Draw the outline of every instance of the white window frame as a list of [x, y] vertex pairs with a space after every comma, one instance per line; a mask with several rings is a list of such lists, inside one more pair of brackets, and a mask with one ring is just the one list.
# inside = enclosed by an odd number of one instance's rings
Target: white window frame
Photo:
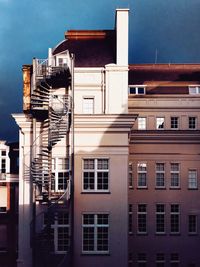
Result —
[[[137, 206], [137, 234], [147, 234], [147, 204], [143, 203], [139, 203]], [[145, 231], [140, 231], [140, 224], [141, 222], [139, 221], [143, 220], [145, 221], [141, 224], [145, 225]], [[146, 210], [142, 211], [139, 210], [142, 205], [146, 208], [144, 209]]]
[[[165, 117], [156, 117], [156, 129], [159, 130], [163, 130], [165, 127]], [[161, 125], [163, 127], [158, 127]]]
[[[177, 253], [171, 253], [170, 258], [170, 262], [171, 266], [175, 266], [172, 264], [179, 264], [176, 266], [179, 266], [180, 261], [179, 254]], [[174, 255], [178, 256], [175, 258], [173, 258]]]
[[145, 117], [138, 117], [137, 121], [138, 125], [138, 130], [146, 130], [147, 128], [147, 118]]
[[[159, 203], [157, 204], [156, 205], [156, 234], [165, 234], [165, 208], [165, 204]], [[162, 231], [158, 231], [157, 225], [158, 227], [158, 222], [160, 223], [159, 219], [160, 220], [164, 221], [163, 222], [163, 228], [164, 230]], [[162, 204], [163, 210], [164, 211], [159, 211], [158, 208], [159, 204], [161, 206]]]
[[[82, 163], [82, 191], [85, 192], [109, 192], [109, 183], [110, 179], [109, 174], [109, 168], [110, 162], [109, 158], [83, 158]], [[108, 175], [108, 182], [107, 189], [98, 189], [98, 173], [102, 173], [100, 172], [107, 173]], [[85, 172], [92, 173], [94, 173], [94, 189], [92, 188], [84, 188], [84, 174]], [[87, 160], [94, 160], [94, 169], [84, 169], [84, 161]], [[106, 169], [98, 169], [98, 161], [101, 160], [106, 160], [108, 165], [108, 168]]]
[[[173, 234], [180, 234], [180, 205], [178, 204], [171, 204], [170, 207], [170, 233]], [[174, 231], [174, 229], [172, 232], [172, 228], [175, 227], [171, 225], [177, 223], [178, 229], [178, 231]], [[178, 211], [172, 211], [172, 206], [176, 206], [175, 205], [178, 207]], [[178, 220], [175, 222], [173, 221]]]
[[147, 260], [146, 253], [138, 253], [137, 258], [137, 265], [140, 266], [140, 263], [142, 267], [145, 263], [145, 267], [146, 266]]
[[129, 189], [133, 189], [133, 167], [132, 162], [129, 162], [128, 173], [128, 179]]
[[[179, 188], [180, 188], [180, 163], [175, 162], [171, 162], [170, 165], [170, 177], [171, 175], [170, 180], [170, 188], [174, 189]], [[178, 179], [178, 183], [177, 185], [173, 185], [172, 183], [175, 179], [176, 178], [172, 176], [174, 175], [177, 175]], [[172, 170], [172, 165], [176, 165], [178, 166], [178, 170]]]
[[[197, 170], [195, 169], [189, 169], [188, 172], [188, 189], [198, 189], [198, 179]], [[192, 175], [195, 174], [194, 176]]]
[[[69, 251], [67, 250], [59, 250], [59, 240], [58, 235], [59, 229], [61, 229], [66, 228], [69, 235], [66, 241], [68, 244], [68, 248], [69, 250], [70, 240], [70, 234], [69, 213], [67, 212], [56, 212], [54, 215], [54, 219], [53, 224], [50, 225], [51, 229], [53, 233], [54, 252], [56, 254], [65, 254]], [[59, 223], [58, 216], [59, 213], [64, 215], [64, 214], [68, 216], [68, 223]], [[46, 225], [44, 220], [44, 222], [44, 228]]]
[[[96, 113], [94, 111], [95, 103], [94, 96], [83, 96], [82, 101], [82, 110], [83, 114], [92, 114]], [[89, 104], [89, 99], [92, 102], [90, 103]]]
[[[146, 85], [129, 85], [129, 92], [128, 93], [132, 95], [145, 95], [146, 93]], [[131, 89], [134, 88], [135, 89], [135, 93], [131, 93]], [[143, 92], [139, 92], [141, 88], [142, 90], [143, 88]]]
[[128, 206], [129, 211], [128, 209], [129, 214], [128, 212], [129, 218], [129, 222], [128, 229], [129, 227], [128, 231], [129, 229], [129, 234], [132, 234], [134, 232], [132, 231], [133, 225], [133, 216], [132, 218], [133, 214], [133, 206], [134, 205], [130, 204]]
[[[147, 163], [145, 162], [138, 162], [137, 165], [137, 188], [147, 188]], [[140, 176], [140, 175], [145, 176], [145, 185], [140, 185], [141, 181], [141, 178], [142, 178], [142, 181], [144, 177], [141, 177]], [[140, 169], [140, 165], [144, 165], [141, 167], [145, 167], [145, 170], [140, 170], [139, 167]]]
[[[161, 162], [156, 162], [155, 166], [156, 178], [156, 188], [163, 188], [161, 189], [165, 188], [165, 163]], [[157, 176], [162, 175], [163, 175], [163, 185], [159, 185], [160, 177]], [[162, 163], [163, 167], [163, 170], [160, 170], [157, 168], [159, 164], [161, 165]]]
[[165, 258], [165, 254], [163, 253], [157, 253], [156, 256], [156, 267], [165, 266], [165, 261], [166, 263]]
[[[54, 188], [51, 188], [51, 191], [54, 192], [64, 192], [67, 188], [70, 172], [70, 165], [69, 158], [61, 157], [56, 157], [52, 159], [52, 175], [55, 174], [54, 177]], [[59, 188], [59, 174], [66, 174], [66, 188], [60, 189]], [[60, 161], [64, 161], [66, 163], [62, 164], [60, 164]], [[67, 168], [65, 168], [65, 164]], [[61, 165], [61, 169], [60, 167]], [[63, 184], [64, 186], [64, 183]]]
[[200, 85], [189, 85], [189, 94], [193, 95], [200, 94]]
[[[188, 217], [188, 231], [189, 235], [196, 235], [198, 230], [198, 226], [197, 228], [198, 222], [198, 218], [196, 214], [189, 214]], [[191, 224], [190, 226], [191, 222], [193, 224], [192, 227], [193, 228], [194, 226], [195, 230], [193, 231], [190, 230]], [[195, 223], [190, 221], [190, 218], [195, 218]]]
[[[180, 125], [180, 118], [177, 116], [171, 116], [170, 119], [170, 128], [173, 130], [178, 130], [180, 127], [179, 123]], [[176, 123], [172, 120], [176, 119], [178, 121]], [[173, 127], [176, 126], [177, 125], [177, 127]]]
[[[189, 130], [196, 130], [197, 128], [197, 117], [195, 116], [189, 116], [188, 119], [188, 126]], [[194, 119], [194, 123], [194, 127], [190, 127], [192, 124], [193, 126], [193, 123], [190, 123], [190, 119]]]
[[[109, 252], [109, 213], [83, 213], [82, 216], [82, 253], [85, 254], [108, 254]], [[93, 234], [94, 242], [94, 250], [84, 250], [84, 228], [93, 228], [94, 230], [94, 236]], [[108, 236], [107, 237], [107, 242], [108, 250], [98, 250], [98, 237], [97, 232], [98, 234], [98, 228], [101, 228], [99, 227], [107, 229]], [[84, 216], [87, 215], [93, 215], [94, 217], [94, 223], [88, 224], [84, 224]], [[98, 216], [101, 215], [106, 215], [108, 219], [108, 223], [106, 224], [98, 224]]]

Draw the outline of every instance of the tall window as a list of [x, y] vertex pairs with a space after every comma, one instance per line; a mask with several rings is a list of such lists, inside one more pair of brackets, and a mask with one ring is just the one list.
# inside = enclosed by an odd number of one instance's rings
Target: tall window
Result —
[[129, 184], [129, 188], [133, 188], [133, 175], [132, 162], [129, 162], [129, 174], [128, 172], [129, 178], [129, 182], [128, 180]]
[[54, 158], [52, 161], [52, 191], [57, 192], [61, 191], [61, 192], [67, 189], [67, 185], [69, 178], [69, 159], [67, 158]]
[[163, 163], [156, 163], [156, 187], [161, 187], [161, 188], [165, 187], [165, 164]]
[[188, 122], [189, 126], [188, 124], [189, 128], [190, 129], [196, 129], [197, 127], [197, 118], [195, 117], [189, 117], [188, 119], [189, 121]]
[[145, 204], [138, 204], [137, 218], [138, 226], [138, 232], [139, 234], [143, 234], [147, 233], [147, 205]]
[[142, 86], [130, 86], [129, 89], [129, 94], [145, 94], [145, 87], [141, 85]]
[[160, 234], [165, 233], [165, 205], [163, 204], [157, 204], [156, 207], [156, 233]]
[[157, 253], [156, 256], [156, 267], [164, 267], [165, 265], [165, 254], [163, 253]]
[[138, 188], [146, 188], [147, 186], [147, 164], [144, 162], [140, 162], [137, 164], [138, 180]]
[[180, 164], [178, 163], [171, 163], [171, 187], [174, 188], [179, 188], [180, 186]]
[[198, 185], [197, 184], [197, 170], [189, 170], [188, 175], [188, 188], [191, 189], [197, 189]]
[[108, 186], [109, 170], [109, 160], [107, 159], [84, 159], [83, 162], [83, 190], [86, 191], [108, 191], [109, 185]]
[[180, 206], [177, 204], [171, 204], [171, 211], [170, 215], [171, 227], [171, 233], [175, 234], [180, 232]]
[[179, 127], [179, 118], [177, 117], [171, 117], [171, 129], [178, 129]]
[[86, 114], [93, 114], [94, 112], [94, 97], [84, 97], [83, 100], [83, 113]]
[[197, 234], [197, 215], [189, 215], [188, 218], [188, 230], [189, 234]]
[[133, 266], [133, 253], [130, 252], [128, 255], [128, 266], [131, 267]]
[[132, 234], [132, 213], [133, 215], [132, 208], [132, 204], [129, 204], [129, 234]]
[[159, 129], [164, 129], [164, 117], [157, 117], [156, 120], [156, 129], [161, 130]]
[[86, 253], [108, 253], [109, 251], [109, 227], [108, 214], [83, 214], [83, 226], [82, 224], [83, 230], [83, 236], [82, 251]]
[[8, 194], [7, 187], [6, 185], [0, 185], [0, 213], [5, 213], [7, 211], [7, 207], [8, 203], [7, 202], [7, 198]]
[[170, 260], [170, 267], [179, 267], [180, 259], [179, 258], [179, 254], [177, 253], [171, 253]]
[[7, 154], [6, 150], [2, 150], [1, 152], [0, 150], [0, 173], [6, 173], [6, 162]]
[[138, 129], [141, 130], [146, 130], [146, 118], [144, 117], [139, 117], [138, 120]]
[[137, 266], [140, 267], [146, 267], [147, 265], [147, 260], [146, 253], [138, 253], [137, 258]]
[[[52, 221], [50, 226], [51, 230], [51, 240], [53, 245], [53, 249], [55, 253], [59, 254], [66, 253], [69, 249], [69, 244], [70, 240], [69, 235], [69, 214], [66, 212], [60, 212], [62, 211], [54, 213], [54, 220]], [[45, 212], [44, 217], [44, 226], [46, 226], [48, 221], [48, 216]]]

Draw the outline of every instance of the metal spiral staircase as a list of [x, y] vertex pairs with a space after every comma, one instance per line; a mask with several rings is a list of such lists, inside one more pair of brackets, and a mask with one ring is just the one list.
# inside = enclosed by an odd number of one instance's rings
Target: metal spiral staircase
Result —
[[[71, 169], [69, 174], [69, 178], [66, 182], [66, 187], [63, 192], [55, 192], [52, 188], [54, 178], [52, 172], [52, 150], [55, 145], [65, 137], [69, 136], [71, 124], [72, 102], [72, 97], [70, 96], [71, 78], [71, 73], [70, 68], [66, 66], [54, 67], [50, 67], [47, 60], [35, 60], [35, 78], [33, 82], [35, 82], [31, 96], [31, 110], [33, 118], [34, 118], [41, 123], [41, 133], [37, 142], [33, 141], [36, 146], [32, 152], [32, 160], [30, 169], [33, 188], [33, 195], [34, 201], [38, 201], [44, 207], [44, 211], [38, 213], [36, 205], [34, 211], [33, 220], [31, 224], [32, 232], [32, 243], [35, 265], [37, 267], [48, 265], [50, 267], [56, 267], [69, 266], [69, 255], [70, 245], [69, 245], [65, 254], [56, 254], [53, 249], [54, 245], [54, 241], [52, 238], [52, 226], [58, 212], [63, 212], [70, 213], [71, 181]], [[66, 93], [63, 95], [56, 94], [56, 90], [60, 88], [65, 88]], [[44, 227], [43, 221], [46, 214], [46, 223]], [[68, 153], [68, 158], [70, 158], [70, 149], [67, 149]], [[39, 142], [39, 146], [35, 144]], [[66, 238], [70, 239], [70, 235]]]

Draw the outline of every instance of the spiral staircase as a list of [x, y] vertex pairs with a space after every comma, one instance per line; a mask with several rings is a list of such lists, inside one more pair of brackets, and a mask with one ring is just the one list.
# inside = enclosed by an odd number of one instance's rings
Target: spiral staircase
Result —
[[[66, 182], [66, 188], [61, 192], [56, 192], [52, 187], [54, 177], [52, 173], [52, 150], [55, 145], [65, 137], [67, 141], [71, 130], [72, 107], [71, 84], [72, 74], [69, 66], [49, 66], [48, 60], [41, 60], [35, 59], [33, 89], [31, 95], [31, 110], [32, 116], [41, 126], [39, 140], [33, 140], [31, 166], [30, 171], [33, 187], [33, 200], [43, 207], [41, 212], [37, 211], [37, 205], [35, 205], [31, 229], [32, 235], [31, 242], [33, 251], [34, 265], [37, 267], [41, 267], [46, 265], [50, 267], [55, 267], [70, 266], [70, 229], [65, 237], [67, 240], [66, 251], [59, 254], [54, 251], [55, 241], [52, 237], [52, 226], [59, 213], [67, 213], [71, 221], [70, 209], [71, 187], [72, 172], [70, 167], [68, 180]], [[65, 88], [65, 93], [60, 95], [56, 93], [58, 88]], [[70, 149], [67, 149], [67, 157], [71, 159]], [[44, 226], [44, 217], [46, 222]]]

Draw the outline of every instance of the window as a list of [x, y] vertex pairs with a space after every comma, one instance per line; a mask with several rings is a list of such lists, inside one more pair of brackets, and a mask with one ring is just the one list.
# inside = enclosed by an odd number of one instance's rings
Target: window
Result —
[[178, 163], [171, 163], [171, 188], [179, 188], [180, 186], [180, 164]]
[[163, 204], [157, 204], [156, 207], [156, 233], [161, 234], [165, 233], [165, 205]]
[[[69, 214], [66, 212], [63, 211], [61, 212], [62, 211], [54, 213], [53, 221], [52, 219], [51, 222], [50, 226], [51, 230], [51, 239], [53, 244], [54, 244], [52, 249], [55, 253], [60, 254], [66, 253], [69, 249], [69, 244], [70, 240], [69, 235]], [[44, 226], [46, 226], [48, 221], [48, 215], [46, 212], [44, 215]]]
[[188, 119], [189, 129], [196, 129], [197, 127], [197, 118], [195, 117], [189, 117]]
[[1, 173], [6, 173], [6, 159], [2, 158], [0, 161], [0, 169], [1, 167], [0, 172]]
[[179, 118], [177, 117], [171, 117], [171, 129], [178, 129], [179, 127]]
[[179, 265], [180, 260], [179, 259], [179, 254], [177, 253], [172, 253], [170, 259], [170, 267], [178, 267]]
[[109, 251], [108, 241], [109, 237], [109, 233], [108, 228], [109, 230], [108, 214], [83, 214], [83, 248], [82, 246], [83, 253], [108, 253]]
[[109, 165], [109, 160], [107, 159], [84, 159], [83, 162], [83, 190], [86, 191], [108, 191]]
[[5, 213], [7, 210], [7, 187], [5, 186], [0, 186], [0, 213]]
[[58, 63], [59, 67], [67, 67], [67, 58], [58, 58]]
[[83, 100], [83, 113], [86, 114], [93, 114], [94, 112], [94, 97], [84, 97]]
[[147, 232], [147, 205], [145, 204], [138, 204], [138, 210], [137, 214], [138, 220], [137, 219], [138, 223], [138, 234], [146, 234]]
[[147, 164], [143, 162], [139, 162], [137, 166], [138, 176], [138, 188], [146, 188], [147, 186]]
[[57, 192], [62, 192], [67, 189], [67, 187], [69, 179], [69, 159], [67, 158], [54, 158], [52, 161], [52, 186], [51, 184], [52, 191]]
[[163, 163], [156, 163], [156, 187], [159, 188], [159, 187], [164, 188], [165, 186], [165, 164]]
[[172, 204], [171, 207], [170, 219], [171, 223], [171, 233], [174, 234], [179, 233], [180, 231], [179, 226], [180, 228], [180, 208], [178, 204]]
[[191, 189], [197, 189], [198, 185], [197, 184], [197, 170], [189, 170], [188, 175], [188, 188]]
[[129, 178], [129, 188], [133, 188], [133, 175], [132, 164], [130, 161], [129, 166], [129, 174], [128, 172]]
[[137, 94], [141, 95], [145, 94], [145, 86], [141, 86], [143, 85], [139, 86], [130, 86], [129, 89], [129, 94]]
[[132, 210], [132, 204], [129, 204], [129, 234], [132, 234], [132, 213], [133, 215]]
[[0, 224], [0, 252], [6, 252], [8, 248], [7, 232], [7, 225], [3, 224]]
[[2, 150], [1, 153], [2, 156], [6, 156], [6, 150]]
[[139, 117], [138, 120], [138, 129], [141, 130], [146, 130], [146, 118], [144, 117]]
[[157, 117], [156, 120], [156, 129], [161, 130], [159, 129], [164, 129], [164, 117]]
[[156, 256], [156, 267], [164, 267], [165, 265], [165, 257], [164, 253], [157, 253]]
[[134, 254], [130, 253], [128, 255], [128, 266], [131, 267], [132, 267], [133, 263], [133, 255]]
[[200, 94], [200, 86], [198, 85], [193, 85], [189, 86], [189, 94]]
[[188, 230], [189, 234], [197, 234], [197, 215], [189, 215], [188, 218]]
[[137, 264], [138, 262], [137, 266], [140, 267], [146, 267], [147, 265], [146, 264], [147, 262], [146, 253], [138, 253], [137, 260]]

